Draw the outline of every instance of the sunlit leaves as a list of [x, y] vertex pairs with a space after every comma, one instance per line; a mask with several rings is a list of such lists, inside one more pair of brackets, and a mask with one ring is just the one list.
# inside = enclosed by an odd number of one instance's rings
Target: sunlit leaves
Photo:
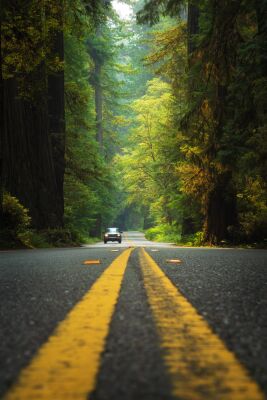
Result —
[[22, 3], [18, 6], [11, 4], [6, 8], [3, 18], [2, 28], [3, 74], [4, 78], [12, 77], [15, 74], [26, 74], [36, 69], [40, 64], [46, 60], [55, 69], [61, 69], [62, 65], [59, 59], [53, 56], [51, 42], [56, 31], [63, 30], [62, 7], [61, 2], [56, 3], [52, 0], [43, 0], [41, 3], [36, 0]]
[[128, 194], [128, 202], [141, 202], [144, 206], [149, 207], [151, 212], [156, 219], [170, 222], [174, 217], [172, 210], [175, 204], [174, 198], [177, 196], [177, 181], [174, 175], [174, 171], [178, 148], [177, 141], [177, 137], [172, 125], [172, 111], [174, 103], [174, 99], [171, 93], [170, 85], [160, 79], [156, 78], [148, 82], [146, 94], [132, 103], [132, 108], [135, 114], [134, 121], [135, 125], [131, 133], [129, 140], [129, 147], [125, 150], [123, 155], [119, 157], [118, 162], [124, 172], [123, 181]]

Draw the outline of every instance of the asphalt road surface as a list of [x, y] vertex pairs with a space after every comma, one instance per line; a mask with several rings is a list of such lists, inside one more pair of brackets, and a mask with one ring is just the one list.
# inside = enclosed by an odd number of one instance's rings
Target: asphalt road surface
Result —
[[248, 400], [267, 399], [267, 250], [183, 248], [172, 245], [146, 241], [143, 235], [137, 232], [126, 232], [121, 243], [99, 243], [81, 248], [7, 251], [0, 252], [0, 324], [0, 398], [11, 400], [64, 400], [68, 399], [113, 400]]

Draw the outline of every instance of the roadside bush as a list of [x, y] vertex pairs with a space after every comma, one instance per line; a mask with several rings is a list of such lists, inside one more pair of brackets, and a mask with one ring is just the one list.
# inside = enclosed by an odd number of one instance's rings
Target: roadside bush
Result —
[[81, 239], [78, 233], [69, 229], [63, 228], [59, 228], [57, 229], [49, 229], [39, 232], [39, 236], [40, 235], [43, 237], [44, 241], [48, 243], [50, 246], [61, 247], [76, 245], [79, 245]]
[[157, 240], [158, 236], [160, 236], [162, 234], [161, 230], [159, 226], [155, 227], [153, 227], [148, 229], [145, 231], [145, 235], [146, 239], [151, 240]]
[[3, 198], [3, 218], [1, 222], [0, 241], [0, 247], [15, 247], [20, 246], [25, 247], [29, 247], [27, 233], [29, 229], [31, 220], [28, 209], [23, 206], [16, 197], [12, 196], [8, 193], [4, 193]]
[[22, 206], [19, 201], [16, 197], [12, 196], [8, 193], [4, 193], [3, 200], [3, 226], [7, 229], [11, 230], [17, 233], [27, 230], [29, 227], [31, 220], [30, 216], [28, 214], [28, 209]]
[[181, 235], [178, 227], [166, 224], [163, 224], [149, 229], [145, 231], [145, 237], [149, 240], [166, 242], [170, 242], [177, 243], [180, 239]]
[[12, 196], [8, 193], [4, 193], [3, 202], [3, 217], [1, 222], [0, 237], [0, 248], [42, 248], [57, 247], [74, 246], [86, 241], [77, 230], [70, 228], [47, 229], [41, 231], [37, 231], [30, 228], [31, 219], [29, 215], [29, 211], [22, 205], [16, 197]]
[[200, 231], [194, 234], [193, 241], [193, 245], [195, 246], [199, 246], [204, 245], [204, 232]]
[[246, 184], [243, 192], [237, 195], [238, 201], [240, 225], [239, 239], [238, 242], [257, 244], [255, 243], [266, 243], [267, 237], [267, 212], [266, 189], [266, 184], [258, 177], [254, 179], [250, 178], [246, 178]]
[[187, 246], [192, 246], [192, 247], [196, 246], [196, 247], [205, 245], [204, 238], [204, 233], [201, 231], [188, 235], [183, 235], [179, 243], [179, 244]]

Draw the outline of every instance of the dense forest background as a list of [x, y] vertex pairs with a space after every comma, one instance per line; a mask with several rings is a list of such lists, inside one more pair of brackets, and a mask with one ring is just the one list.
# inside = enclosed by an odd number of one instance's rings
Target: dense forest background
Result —
[[0, 19], [1, 48], [0, 69], [0, 214], [1, 246], [39, 246], [74, 244], [100, 237], [104, 228], [110, 225], [118, 226], [122, 229], [144, 229], [148, 238], [197, 245], [206, 244], [249, 244], [266, 245], [267, 225], [267, 0], [206, 0], [200, 1], [160, 0], [124, 0], [132, 12], [132, 17], [120, 18], [110, 0], [1, 0]]

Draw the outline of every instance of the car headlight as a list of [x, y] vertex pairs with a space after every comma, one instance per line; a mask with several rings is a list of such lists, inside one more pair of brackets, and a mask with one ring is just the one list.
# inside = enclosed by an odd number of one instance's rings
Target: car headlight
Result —
[[120, 234], [117, 234], [117, 237], [120, 237]]
[[106, 237], [109, 235], [107, 234], [103, 235]]

